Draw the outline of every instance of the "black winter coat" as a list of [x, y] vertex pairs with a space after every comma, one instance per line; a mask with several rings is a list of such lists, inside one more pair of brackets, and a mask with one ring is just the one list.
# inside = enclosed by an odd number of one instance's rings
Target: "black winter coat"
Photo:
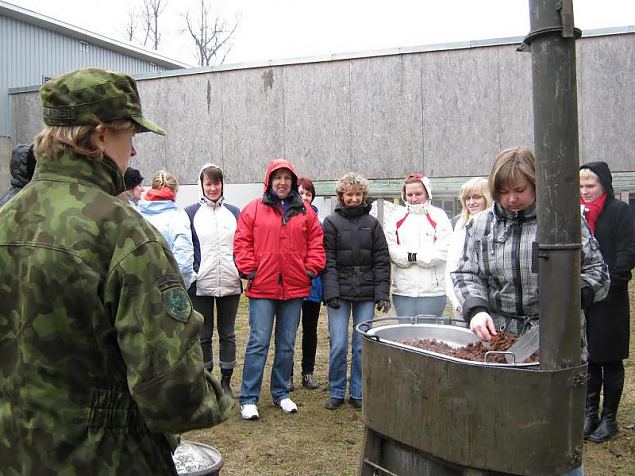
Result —
[[324, 245], [326, 253], [326, 266], [323, 275], [324, 299], [341, 298], [353, 301], [368, 300], [389, 300], [390, 276], [390, 260], [388, 248], [383, 230], [377, 219], [368, 214], [372, 206], [365, 204], [358, 207], [348, 207], [338, 203], [333, 213], [323, 221], [324, 235]]
[[607, 196], [604, 206], [596, 221], [595, 235], [605, 262], [609, 268], [611, 283], [608, 295], [605, 299], [593, 305], [585, 311], [587, 323], [587, 333], [589, 361], [601, 363], [621, 360], [629, 357], [630, 316], [628, 286], [632, 275], [631, 271], [635, 264], [635, 226], [629, 205], [614, 198], [611, 174], [607, 164], [603, 162], [591, 162], [580, 167], [590, 169], [599, 177]]
[[30, 182], [34, 173], [36, 162], [33, 150], [33, 145], [19, 144], [12, 151], [12, 155], [10, 163], [10, 172], [12, 176], [11, 183], [11, 189], [0, 197], [0, 208], [12, 198], [25, 186]]

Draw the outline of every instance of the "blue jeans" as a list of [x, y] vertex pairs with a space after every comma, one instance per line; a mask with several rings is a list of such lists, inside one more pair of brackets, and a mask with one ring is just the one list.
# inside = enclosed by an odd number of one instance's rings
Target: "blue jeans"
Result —
[[398, 317], [411, 317], [419, 315], [423, 315], [442, 316], [446, 303], [446, 296], [420, 297], [414, 297], [392, 294], [393, 303]]
[[288, 397], [288, 383], [293, 364], [294, 348], [296, 335], [303, 299], [277, 300], [267, 299], [249, 298], [250, 308], [249, 313], [250, 333], [248, 343], [246, 348], [241, 389], [240, 404], [255, 404], [259, 401], [261, 385], [275, 318], [275, 351], [270, 384], [273, 401], [277, 402]]
[[584, 476], [584, 471], [583, 466], [578, 467], [568, 472], [563, 474], [562, 476]]
[[362, 399], [362, 388], [361, 335], [353, 329], [361, 322], [372, 319], [374, 315], [374, 300], [354, 301], [340, 299], [340, 309], [335, 309], [327, 305], [330, 340], [329, 373], [329, 379], [330, 397], [344, 400], [346, 392], [348, 341], [349, 319], [352, 309], [353, 321], [352, 352], [349, 394], [351, 398]]

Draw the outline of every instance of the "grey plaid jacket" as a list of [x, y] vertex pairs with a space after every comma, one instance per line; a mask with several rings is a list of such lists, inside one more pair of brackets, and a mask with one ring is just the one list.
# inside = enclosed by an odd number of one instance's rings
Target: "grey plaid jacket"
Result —
[[[497, 328], [517, 333], [524, 332], [527, 322], [538, 319], [539, 310], [538, 293], [538, 274], [532, 271], [533, 245], [535, 241], [537, 224], [535, 204], [520, 212], [510, 212], [495, 202], [490, 209], [476, 216], [466, 228], [466, 235], [462, 255], [455, 271], [451, 273], [455, 291], [463, 306], [463, 316], [467, 323], [476, 312], [483, 310], [491, 315]], [[583, 219], [582, 221], [581, 288], [587, 287], [592, 290], [595, 302], [602, 300], [608, 292], [610, 281], [607, 267], [603, 260], [598, 244]]]

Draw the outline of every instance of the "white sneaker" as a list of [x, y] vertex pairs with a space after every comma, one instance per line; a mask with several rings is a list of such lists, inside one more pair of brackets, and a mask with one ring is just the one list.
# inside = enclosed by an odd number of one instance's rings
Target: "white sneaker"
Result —
[[298, 409], [296, 404], [289, 398], [287, 397], [274, 404], [277, 406], [279, 406], [284, 413], [297, 413]]
[[257, 407], [255, 404], [245, 404], [240, 406], [241, 417], [246, 420], [259, 420], [259, 415]]

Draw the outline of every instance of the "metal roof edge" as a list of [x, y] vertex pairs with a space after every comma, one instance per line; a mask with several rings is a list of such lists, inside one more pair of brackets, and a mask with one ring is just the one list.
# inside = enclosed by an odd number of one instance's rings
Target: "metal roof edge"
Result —
[[152, 63], [171, 69], [189, 68], [191, 65], [164, 56], [155, 52], [92, 32], [84, 29], [10, 3], [0, 0], [0, 14], [29, 24], [73, 37], [81, 41], [86, 41], [90, 43]]
[[[346, 52], [311, 56], [261, 60], [250, 62], [228, 64], [204, 67], [193, 67], [185, 69], [141, 74], [134, 77], [138, 79], [152, 79], [165, 77], [201, 74], [212, 72], [219, 72], [236, 70], [253, 69], [282, 66], [289, 66], [325, 62], [350, 60], [404, 54], [410, 54], [496, 46], [515, 45], [519, 44], [524, 40], [524, 36], [507, 37], [484, 39], [401, 47], [355, 52]], [[582, 38], [635, 33], [635, 26], [627, 26], [585, 30], [582, 34]]]

